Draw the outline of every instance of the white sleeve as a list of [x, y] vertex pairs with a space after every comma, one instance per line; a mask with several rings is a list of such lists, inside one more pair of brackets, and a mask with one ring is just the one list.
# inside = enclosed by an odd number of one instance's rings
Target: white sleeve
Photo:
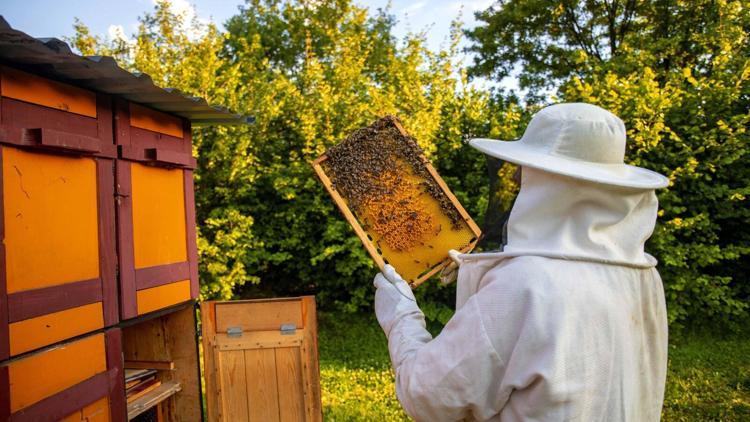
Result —
[[440, 335], [433, 340], [425, 328], [424, 319], [421, 313], [414, 313], [403, 318], [393, 327], [389, 340], [389, 348], [396, 376], [396, 390], [399, 401], [410, 416], [418, 421], [460, 420], [470, 416], [482, 420], [498, 414], [507, 401], [510, 393], [500, 391], [505, 370], [505, 362], [498, 354], [487, 336], [475, 295], [457, 312], [444, 328]]

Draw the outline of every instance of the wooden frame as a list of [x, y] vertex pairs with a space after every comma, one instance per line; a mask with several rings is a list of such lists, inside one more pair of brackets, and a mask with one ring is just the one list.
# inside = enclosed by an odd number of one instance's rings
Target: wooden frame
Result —
[[186, 300], [197, 299], [199, 295], [198, 264], [196, 231], [195, 224], [195, 203], [192, 170], [183, 169], [183, 184], [185, 215], [185, 225], [187, 259], [186, 261], [135, 269], [132, 192], [131, 161], [117, 160], [116, 166], [117, 182], [117, 203], [118, 213], [117, 226], [118, 258], [120, 273], [120, 315], [123, 320], [139, 316], [137, 300], [137, 291], [163, 286], [183, 280], [190, 280], [190, 297]]
[[[386, 263], [371, 239], [349, 207], [346, 201], [333, 186], [332, 182], [321, 166], [329, 157], [325, 154], [313, 161], [312, 165], [316, 174], [349, 224], [350, 224], [368, 252], [382, 271]], [[475, 236], [474, 240], [459, 251], [465, 253], [471, 251], [479, 240], [481, 233], [480, 229], [450, 190], [447, 185], [424, 155], [420, 155], [420, 159], [432, 177], [454, 206]], [[417, 278], [409, 283], [413, 289], [440, 271], [452, 262], [447, 255], [445, 259]], [[396, 119], [390, 120], [404, 137], [410, 136]]]
[[[197, 343], [197, 322], [194, 302], [189, 302], [169, 309], [122, 323], [122, 355], [125, 361], [156, 361], [156, 367], [165, 368], [157, 372], [157, 378], [163, 385], [135, 401], [150, 407], [162, 402], [165, 419], [171, 421], [202, 421], [200, 366]], [[136, 414], [145, 411], [147, 407], [134, 409], [132, 413]]]
[[[322, 421], [322, 413], [318, 362], [317, 323], [314, 296], [296, 298], [266, 299], [223, 302], [210, 301], [201, 303], [202, 340], [204, 359], [204, 376], [206, 383], [208, 420], [217, 421], [268, 420], [286, 420], [282, 412], [297, 410], [296, 420]], [[224, 388], [228, 374], [224, 367], [234, 355], [248, 355], [264, 360], [237, 366], [242, 369], [240, 378], [248, 384], [247, 393], [237, 395]], [[279, 330], [280, 325], [289, 323], [296, 327], [293, 333], [281, 334]], [[301, 391], [286, 392], [290, 378], [299, 381], [298, 387]], [[242, 333], [238, 338], [227, 333], [229, 326], [242, 329]], [[286, 360], [288, 356], [295, 356], [299, 349], [299, 362], [290, 366]], [[259, 369], [266, 375], [270, 371], [270, 377], [263, 377], [253, 372]], [[295, 402], [294, 397], [303, 398], [303, 403]], [[260, 401], [249, 402], [258, 397], [265, 397]], [[295, 373], [292, 368], [299, 368], [300, 374]], [[253, 388], [250, 392], [251, 378]], [[266, 384], [263, 380], [271, 380]]]
[[[9, 325], [18, 323], [31, 324], [34, 319], [84, 306], [101, 302], [101, 325], [88, 327], [91, 331], [114, 325], [118, 322], [118, 310], [116, 276], [114, 214], [113, 194], [114, 190], [113, 159], [93, 157], [96, 166], [97, 224], [98, 258], [99, 274], [97, 278], [65, 282], [61, 284], [9, 293], [7, 291], [6, 244], [0, 245], [0, 361], [22, 353], [27, 353], [65, 339], [61, 338], [29, 348], [23, 348], [21, 352], [12, 352]], [[5, 199], [2, 192], [4, 182], [0, 173], [0, 238], [5, 239], [5, 228], [4, 221]], [[86, 333], [86, 327], [82, 326], [70, 335], [81, 335]], [[3, 147], [0, 147], [0, 170], [3, 164]], [[30, 152], [43, 153], [35, 149]]]
[[[119, 158], [140, 162], [192, 169], [196, 168], [196, 161], [192, 156], [192, 146], [191, 123], [186, 119], [149, 109], [136, 104], [132, 106], [142, 115], [148, 119], [141, 124], [131, 124], [131, 103], [121, 99], [115, 99], [114, 106], [116, 142], [118, 146]], [[182, 137], [177, 137], [172, 124], [172, 120], [179, 120], [182, 125]], [[160, 119], [166, 119], [166, 122], [159, 122]]]
[[[10, 413], [10, 403], [9, 366], [23, 358], [13, 359], [0, 366], [0, 420], [8, 421], [57, 420], [63, 418], [104, 397], [108, 397], [111, 420], [117, 421], [122, 420], [125, 414], [125, 401], [121, 355], [122, 345], [122, 339], [120, 330], [116, 328], [104, 331], [106, 370], [64, 390], [42, 399], [14, 413]], [[45, 353], [60, 346], [54, 346], [36, 353]]]
[[[30, 74], [5, 66], [0, 66], [0, 91], [2, 91], [3, 81], [13, 79], [12, 97], [1, 95], [0, 101], [0, 143], [8, 144], [54, 152], [112, 158], [117, 157], [117, 150], [114, 143], [111, 98], [107, 95], [95, 93]], [[77, 97], [66, 91], [76, 90]], [[46, 88], [39, 92], [33, 90], [37, 88]], [[94, 106], [95, 112], [88, 111]], [[9, 90], [6, 83], [6, 95]]]

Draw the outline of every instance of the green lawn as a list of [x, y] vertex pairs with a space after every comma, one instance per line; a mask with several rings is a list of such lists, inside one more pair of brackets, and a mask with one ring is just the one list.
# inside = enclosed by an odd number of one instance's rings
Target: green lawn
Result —
[[[319, 342], [323, 408], [325, 419], [333, 421], [365, 420], [370, 421], [407, 419], [396, 400], [385, 338], [374, 317], [334, 314], [321, 314], [320, 319]], [[713, 338], [705, 335], [689, 337], [671, 346], [663, 421], [750, 421], [750, 340], [745, 336], [733, 336], [729, 338]]]

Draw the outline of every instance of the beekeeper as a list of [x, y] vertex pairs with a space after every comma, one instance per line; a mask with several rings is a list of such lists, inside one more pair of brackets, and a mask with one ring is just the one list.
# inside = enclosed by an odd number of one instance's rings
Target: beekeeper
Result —
[[450, 254], [459, 264], [455, 315], [435, 339], [426, 331], [424, 317], [405, 281], [389, 266], [375, 277], [375, 314], [387, 337], [399, 401], [410, 416], [419, 421], [488, 420], [511, 421], [654, 421], [660, 419], [667, 364], [667, 321], [663, 286], [653, 257], [644, 252], [644, 245], [654, 229], [658, 205], [654, 189], [665, 187], [669, 180], [658, 173], [623, 163], [627, 134], [622, 120], [594, 104], [572, 103], [549, 106], [536, 113], [519, 141], [507, 142], [473, 138], [471, 145], [482, 152], [521, 166], [521, 186], [507, 223], [507, 243], [500, 253]]

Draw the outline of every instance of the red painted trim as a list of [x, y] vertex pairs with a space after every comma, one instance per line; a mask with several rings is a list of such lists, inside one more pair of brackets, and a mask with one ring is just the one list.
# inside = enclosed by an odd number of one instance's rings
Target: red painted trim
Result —
[[127, 420], [127, 407], [125, 395], [124, 380], [122, 346], [122, 334], [121, 329], [117, 328], [105, 332], [107, 349], [106, 353], [107, 365], [109, 369], [108, 374], [108, 391], [110, 406], [111, 421], [123, 421]]
[[186, 236], [188, 257], [188, 261], [190, 266], [191, 294], [191, 298], [197, 299], [199, 295], [198, 257], [197, 247], [196, 226], [195, 196], [194, 193], [193, 174], [192, 170], [184, 170], [184, 177], [185, 214], [186, 218]]
[[136, 286], [137, 290], [155, 287], [174, 282], [184, 280], [190, 277], [190, 266], [188, 262], [182, 262], [178, 263], [168, 264], [137, 269], [135, 270]]
[[[111, 135], [104, 140], [99, 137], [101, 132], [100, 126], [107, 127], [107, 123], [101, 124], [102, 115], [97, 118], [88, 117], [3, 97], [0, 100], [3, 112], [0, 118], [0, 143], [39, 148], [60, 150], [61, 145], [65, 147], [63, 151], [77, 154], [84, 153], [104, 157], [115, 158], [117, 153], [115, 146], [111, 142]], [[43, 129], [49, 136], [42, 136], [41, 133], [26, 131], [29, 129]], [[98, 147], [93, 147], [91, 143], [96, 143]], [[46, 146], [40, 142], [48, 142]], [[106, 108], [106, 103], [101, 106]]]
[[44, 128], [23, 128], [22, 133], [23, 142], [32, 145], [38, 145], [53, 150], [58, 150], [66, 152], [81, 153], [96, 153], [101, 151], [101, 144], [99, 139], [77, 134], [52, 130]]
[[99, 222], [99, 267], [105, 326], [115, 325], [119, 319], [116, 271], [117, 260], [116, 241], [115, 194], [114, 160], [102, 159], [97, 159], [98, 206]]
[[8, 365], [4, 366], [0, 366], [0, 421], [7, 421], [10, 416], [10, 395], [9, 372]]
[[8, 319], [10, 323], [19, 321], [79, 306], [101, 301], [102, 295], [99, 278], [37, 289], [29, 290], [8, 294]]
[[4, 229], [4, 212], [2, 167], [3, 163], [3, 148], [0, 146], [0, 360], [8, 359], [9, 355], [9, 349], [8, 304], [6, 276], [6, 258], [4, 238], [5, 234]]
[[113, 102], [114, 120], [115, 144], [129, 147], [131, 144], [129, 107], [127, 101], [120, 98], [115, 98]]
[[109, 371], [98, 374], [80, 383], [52, 396], [46, 398], [10, 415], [9, 422], [31, 421], [49, 421], [58, 420], [100, 399], [106, 395], [108, 390], [108, 385]]
[[181, 167], [194, 169], [197, 165], [196, 160], [189, 154], [176, 151], [157, 149], [159, 148], [133, 148], [126, 146], [118, 146], [119, 158], [128, 160], [155, 164], [168, 167]]
[[117, 160], [116, 165], [116, 192], [117, 214], [117, 235], [120, 291], [121, 319], [137, 317], [136, 288], [136, 283], [134, 263], [133, 222], [131, 172], [131, 165], [128, 161]]
[[97, 98], [96, 98], [98, 122], [97, 126], [98, 132], [98, 137], [104, 146], [111, 146], [114, 151], [113, 119], [112, 102], [111, 97], [105, 94], [97, 93]]

